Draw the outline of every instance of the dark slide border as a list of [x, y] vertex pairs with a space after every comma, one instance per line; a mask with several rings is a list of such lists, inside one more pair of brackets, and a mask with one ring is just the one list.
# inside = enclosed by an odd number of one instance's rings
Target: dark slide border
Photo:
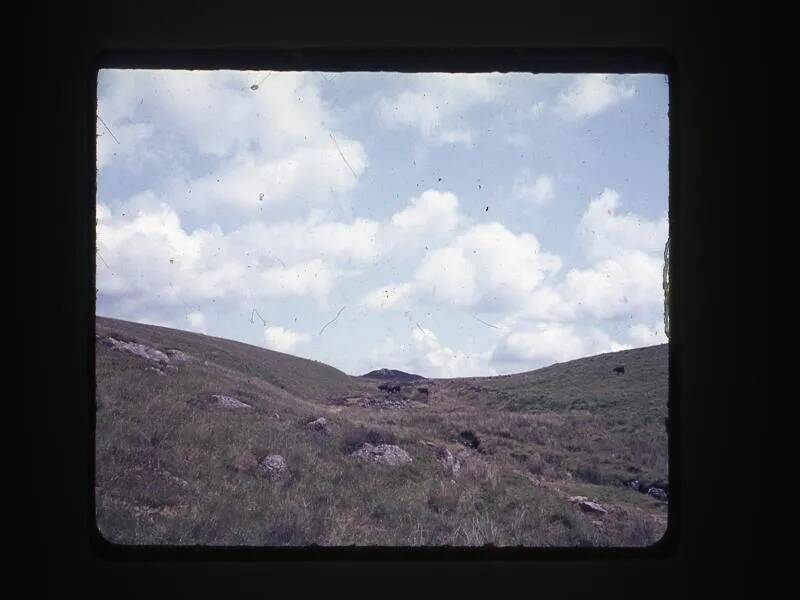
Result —
[[[651, 51], [541, 51], [517, 49], [427, 49], [357, 49], [342, 51], [303, 49], [293, 51], [137, 52], [117, 52], [101, 55], [88, 75], [91, 91], [87, 120], [90, 142], [95, 142], [96, 86], [97, 68], [116, 68], [299, 70], [353, 71], [533, 72], [635, 72], [660, 73], [674, 79], [674, 67], [668, 55]], [[94, 446], [90, 445], [88, 463], [91, 467], [88, 518], [93, 525], [90, 533], [91, 549], [101, 557], [145, 561], [158, 559], [214, 561], [225, 560], [335, 560], [352, 559], [361, 561], [388, 560], [471, 560], [574, 559], [667, 556], [676, 549], [678, 541], [680, 498], [680, 470], [675, 440], [680, 439], [679, 402], [679, 373], [670, 364], [669, 406], [670, 438], [669, 475], [671, 498], [668, 508], [668, 526], [665, 535], [653, 545], [645, 548], [625, 547], [598, 548], [582, 547], [363, 547], [147, 546], [116, 545], [106, 540], [96, 527], [93, 489], [94, 475]], [[88, 326], [90, 348], [86, 368], [90, 376], [89, 389], [94, 391], [94, 322], [93, 318]], [[680, 230], [678, 201], [671, 194], [670, 203], [671, 236]], [[85, 278], [89, 291], [94, 289], [95, 256], [93, 235], [88, 260], [89, 277]], [[677, 101], [671, 85], [669, 103], [669, 119], [677, 119]], [[88, 176], [95, 176], [94, 145], [86, 157]], [[94, 432], [95, 403], [90, 390], [90, 431]], [[672, 336], [677, 343], [671, 345], [670, 362], [676, 360], [675, 347], [680, 347], [680, 337]], [[675, 142], [670, 139], [670, 155], [680, 154]]]
[[[49, 308], [38, 332], [43, 339], [57, 337], [65, 351], [56, 362], [44, 349], [38, 359], [42, 369], [34, 418], [42, 424], [39, 450], [49, 465], [45, 489], [37, 497], [28, 549], [32, 564], [46, 575], [34, 581], [60, 596], [68, 591], [104, 593], [116, 597], [169, 597], [279, 593], [276, 585], [300, 592], [312, 587], [324, 593], [342, 584], [353, 593], [376, 595], [403, 590], [419, 592], [433, 582], [445, 583], [447, 592], [495, 590], [514, 581], [527, 593], [547, 597], [686, 597], [690, 559], [703, 560], [704, 576], [725, 584], [730, 562], [739, 550], [731, 542], [732, 508], [720, 507], [724, 474], [720, 468], [732, 443], [729, 406], [735, 391], [735, 303], [727, 289], [736, 272], [729, 248], [736, 245], [737, 186], [726, 176], [734, 161], [735, 133], [727, 126], [735, 110], [728, 97], [737, 64], [722, 50], [734, 47], [722, 16], [708, 7], [698, 9], [617, 1], [598, 6], [591, 1], [520, 8], [486, 6], [478, 12], [404, 6], [375, 6], [375, 13], [353, 12], [338, 4], [322, 7], [255, 4], [244, 9], [218, 3], [140, 2], [46, 3], [39, 22], [47, 23], [39, 43], [47, 75], [38, 82], [40, 106], [38, 165], [45, 177], [37, 178], [40, 246], [39, 293]], [[268, 551], [108, 548], [97, 541], [91, 504], [92, 457], [92, 368], [94, 308], [94, 167], [90, 158], [94, 145], [94, 73], [98, 66], [190, 67], [201, 68], [265, 66], [280, 68], [340, 70], [357, 63], [361, 69], [482, 71], [488, 64], [499, 70], [666, 72], [670, 77], [670, 193], [672, 306], [670, 368], [670, 463], [674, 485], [668, 536], [658, 546], [643, 550], [547, 550], [507, 554], [501, 549], [424, 551], [410, 562], [395, 549], [373, 552], [372, 558], [344, 549], [335, 561], [310, 548], [293, 557]], [[753, 60], [738, 51], [736, 61]], [[738, 539], [753, 530], [741, 526]]]

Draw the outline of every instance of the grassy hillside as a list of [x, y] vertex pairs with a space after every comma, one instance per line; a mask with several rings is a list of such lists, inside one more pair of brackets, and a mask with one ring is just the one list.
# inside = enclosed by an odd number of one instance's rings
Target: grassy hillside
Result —
[[[658, 541], [666, 526], [666, 503], [623, 486], [626, 479], [666, 480], [667, 347], [661, 346], [602, 355], [513, 376], [404, 382], [395, 389], [384, 381], [351, 377], [327, 365], [239, 343], [198, 334], [98, 317], [96, 352], [96, 492], [98, 528], [109, 541], [126, 544], [281, 545], [423, 545], [640, 546]], [[365, 442], [396, 444], [410, 455], [411, 463], [392, 466], [362, 461], [349, 454]], [[288, 469], [284, 477], [271, 479], [258, 466], [269, 455], [282, 455]], [[579, 494], [602, 504], [608, 514], [585, 512], [568, 498]], [[152, 360], [118, 346], [130, 342], [169, 361]], [[214, 394], [233, 398], [250, 408], [229, 408], [215, 400]], [[321, 416], [327, 420], [326, 430], [313, 430], [306, 423]], [[625, 374], [613, 373], [617, 365], [625, 365]]]

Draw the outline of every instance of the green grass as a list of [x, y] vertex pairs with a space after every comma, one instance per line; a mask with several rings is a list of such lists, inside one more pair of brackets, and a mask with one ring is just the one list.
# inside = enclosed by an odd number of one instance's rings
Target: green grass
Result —
[[[193, 359], [162, 376], [147, 370], [147, 360], [97, 344], [96, 494], [98, 527], [107, 540], [123, 544], [211, 545], [420, 545], [647, 546], [662, 537], [666, 521], [666, 504], [620, 486], [623, 479], [666, 479], [666, 347], [656, 347], [594, 357], [508, 377], [426, 381], [432, 398], [395, 411], [331, 405], [326, 399], [356, 392], [377, 394], [378, 382], [351, 377], [324, 364], [209, 336], [97, 317], [97, 334], [140, 342], [162, 350], [177, 347]], [[457, 450], [460, 431], [475, 430], [483, 453], [473, 453], [455, 476], [439, 463], [432, 448], [418, 442], [425, 440]], [[412, 455], [413, 463], [394, 467], [360, 462], [347, 454], [364, 441], [398, 444]], [[611, 510], [600, 523], [564, 499], [564, 493], [595, 497]], [[268, 454], [282, 454], [290, 470], [287, 478], [273, 482], [258, 471], [257, 462]], [[218, 392], [251, 404], [251, 409], [224, 409], [206, 401]], [[322, 415], [329, 421], [330, 435], [308, 430], [303, 424]], [[625, 375], [617, 376], [610, 370], [619, 363], [627, 366]], [[545, 479], [546, 486], [534, 485], [530, 477]]]

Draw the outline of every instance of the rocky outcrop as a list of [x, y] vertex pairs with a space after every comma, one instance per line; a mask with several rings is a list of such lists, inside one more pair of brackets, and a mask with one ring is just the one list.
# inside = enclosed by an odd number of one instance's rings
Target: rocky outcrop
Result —
[[595, 501], [590, 500], [584, 496], [570, 496], [568, 501], [576, 504], [585, 512], [600, 514], [607, 514], [608, 510]]
[[251, 406], [232, 397], [220, 394], [213, 394], [212, 399], [220, 406], [226, 408], [251, 408]]
[[433, 442], [422, 440], [420, 444], [433, 448], [437, 460], [446, 470], [455, 475], [460, 471], [462, 463], [466, 458], [467, 452], [465, 449], [458, 453], [454, 453], [446, 446], [437, 444]]
[[112, 337], [100, 338], [99, 342], [103, 345], [114, 350], [127, 352], [148, 360], [160, 363], [167, 364], [170, 362], [167, 354], [156, 349], [136, 342], [128, 342], [116, 339]]
[[668, 496], [667, 492], [663, 489], [658, 487], [650, 487], [647, 491], [648, 495], [655, 498], [659, 500], [666, 501], [668, 500]]
[[327, 420], [323, 417], [321, 417], [306, 423], [306, 428], [313, 431], [320, 433], [326, 434], [330, 433]]
[[375, 445], [368, 443], [364, 443], [360, 448], [350, 454], [351, 456], [368, 461], [392, 466], [410, 463], [412, 459], [406, 451], [396, 445], [386, 444], [381, 444]]
[[96, 334], [96, 341], [104, 346], [113, 350], [127, 352], [148, 360], [167, 366], [174, 369], [174, 364], [181, 364], [190, 360], [190, 356], [184, 352], [178, 349], [170, 349], [163, 351], [157, 349], [134, 341], [124, 341], [110, 336], [106, 337]]
[[270, 479], [274, 481], [282, 479], [288, 476], [289, 473], [287, 465], [284, 459], [281, 455], [269, 455], [260, 461], [259, 466], [260, 470], [267, 475]]

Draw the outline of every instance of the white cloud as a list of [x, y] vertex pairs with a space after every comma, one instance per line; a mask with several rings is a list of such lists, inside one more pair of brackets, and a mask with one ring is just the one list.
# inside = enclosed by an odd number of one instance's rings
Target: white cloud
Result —
[[651, 327], [644, 324], [639, 324], [632, 326], [629, 330], [629, 337], [632, 343], [638, 346], [648, 346], [668, 343], [668, 339], [664, 332], [664, 325], [663, 321], [658, 321]]
[[[449, 243], [428, 253], [417, 268], [411, 281], [380, 288], [366, 297], [371, 306], [388, 308], [400, 306], [400, 300], [412, 298], [452, 306], [473, 308], [481, 311], [492, 312], [514, 310], [523, 305], [545, 277], [558, 271], [561, 265], [559, 257], [541, 251], [538, 240], [530, 233], [514, 234], [499, 223], [487, 223], [472, 226]], [[393, 302], [375, 302], [385, 288], [401, 290]]]
[[415, 326], [410, 332], [410, 343], [400, 343], [390, 336], [370, 353], [371, 367], [376, 368], [393, 368], [416, 373], [429, 377], [447, 378], [496, 374], [493, 368], [489, 363], [491, 352], [471, 353], [456, 350], [441, 343], [435, 333], [431, 330]]
[[512, 193], [514, 197], [518, 199], [536, 206], [545, 206], [551, 203], [555, 196], [553, 181], [551, 177], [545, 174], [540, 175], [534, 179], [529, 170], [524, 170], [516, 176], [513, 184]]
[[411, 197], [409, 206], [391, 216], [391, 222], [396, 228], [420, 237], [437, 236], [450, 233], [466, 220], [458, 211], [458, 199], [455, 194], [429, 189], [417, 197]]
[[503, 338], [492, 355], [492, 360], [501, 363], [523, 364], [527, 370], [578, 358], [583, 356], [626, 349], [630, 347], [613, 340], [600, 330], [579, 331], [574, 325], [557, 323], [540, 323], [526, 330], [513, 332]]
[[432, 73], [414, 75], [409, 88], [392, 97], [385, 97], [378, 103], [378, 114], [386, 125], [394, 128], [403, 126], [416, 128], [427, 142], [435, 145], [448, 144], [459, 144], [470, 145], [474, 137], [472, 130], [463, 121], [463, 114], [475, 107], [490, 102], [505, 92], [494, 74], [465, 74]]
[[620, 204], [618, 192], [607, 187], [600, 195], [592, 200], [582, 216], [578, 229], [588, 256], [593, 259], [598, 259], [618, 256], [622, 251], [635, 250], [651, 253], [663, 253], [668, 231], [668, 222], [666, 213], [660, 219], [651, 221], [632, 213], [616, 214]]
[[206, 317], [202, 312], [198, 311], [194, 311], [187, 314], [187, 319], [188, 325], [190, 330], [202, 333], [207, 333], [206, 324]]
[[[256, 236], [238, 230], [226, 236], [218, 226], [188, 232], [184, 230], [177, 213], [165, 204], [156, 211], [125, 216], [113, 216], [109, 208], [101, 205], [98, 208], [97, 247], [100, 258], [97, 263], [97, 284], [102, 294], [101, 302], [121, 306], [128, 315], [156, 303], [162, 311], [194, 305], [204, 301], [218, 301], [229, 306], [244, 307], [254, 300], [294, 297], [309, 297], [323, 303], [340, 271], [320, 257], [296, 255], [281, 262], [268, 257], [270, 245], [261, 246]], [[314, 252], [313, 244], [307, 251]]]
[[267, 348], [280, 352], [290, 353], [300, 345], [307, 343], [312, 339], [309, 334], [298, 332], [278, 326], [270, 326], [265, 329], [264, 334], [265, 344]]
[[641, 314], [651, 310], [660, 309], [663, 305], [662, 276], [663, 260], [639, 251], [627, 251], [615, 257], [604, 260], [587, 269], [573, 269], [568, 272], [561, 293], [577, 311], [601, 319], [611, 318], [629, 314]]
[[[268, 73], [224, 71], [170, 71], [102, 70], [97, 112], [119, 140], [117, 144], [98, 119], [98, 166], [103, 169], [122, 156], [133, 163], [171, 164], [156, 192], [157, 203], [164, 202], [183, 211], [205, 214], [235, 211], [245, 214], [271, 210], [291, 203], [310, 206], [343, 202], [347, 193], [353, 190], [369, 162], [362, 145], [336, 129], [337, 119], [321, 99], [316, 78], [304, 73], [274, 72], [253, 91], [250, 85], [263, 79]], [[204, 155], [213, 168], [199, 173], [185, 165], [198, 164], [194, 154]]]
[[614, 106], [623, 100], [631, 98], [635, 92], [635, 88], [627, 83], [623, 78], [602, 74], [593, 73], [576, 75], [568, 89], [561, 93], [558, 98], [557, 114], [569, 119], [579, 119], [589, 117]]

